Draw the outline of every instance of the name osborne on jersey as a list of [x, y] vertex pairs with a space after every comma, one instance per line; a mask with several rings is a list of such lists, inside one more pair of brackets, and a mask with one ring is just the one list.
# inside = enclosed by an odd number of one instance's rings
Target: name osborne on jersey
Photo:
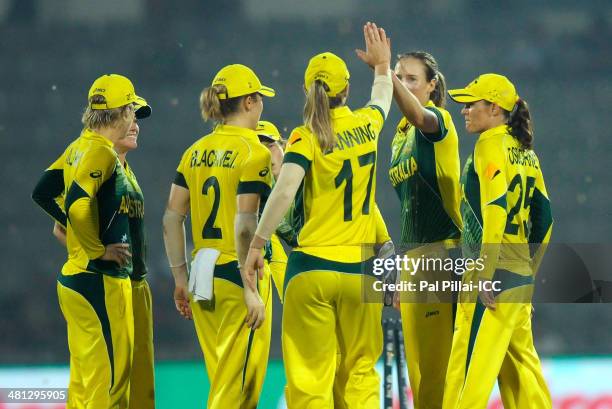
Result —
[[234, 168], [234, 163], [237, 159], [238, 153], [231, 150], [217, 150], [214, 149], [210, 150], [205, 150], [201, 152], [197, 150], [194, 150], [190, 161], [190, 168], [203, 166], [208, 167]]
[[522, 148], [518, 147], [508, 147], [508, 159], [512, 165], [520, 165], [533, 167], [535, 169], [539, 169], [538, 162], [537, 158], [534, 151], [530, 150], [526, 150]]
[[418, 166], [416, 160], [412, 156], [408, 159], [404, 160], [395, 166], [389, 169], [389, 177], [394, 188], [410, 177], [418, 170]]
[[335, 148], [339, 150], [343, 150], [357, 145], [363, 144], [376, 139], [376, 134], [372, 131], [370, 122], [366, 125], [358, 126], [351, 130], [347, 130], [337, 133], [337, 137], [338, 141]]

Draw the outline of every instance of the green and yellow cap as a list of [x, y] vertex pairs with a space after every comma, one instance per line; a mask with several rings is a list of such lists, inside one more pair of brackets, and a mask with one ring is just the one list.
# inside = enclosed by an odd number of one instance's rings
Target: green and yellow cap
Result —
[[[94, 110], [101, 110], [118, 108], [130, 104], [135, 104], [136, 118], [145, 118], [151, 115], [151, 108], [147, 103], [145, 99], [136, 95], [134, 87], [132, 83], [127, 77], [117, 74], [105, 74], [95, 80], [89, 90], [88, 97], [90, 108]], [[106, 102], [93, 104], [91, 100], [94, 95], [100, 95], [104, 97]]]
[[448, 93], [453, 100], [459, 103], [466, 103], [475, 102], [481, 100], [485, 100], [496, 104], [507, 111], [512, 111], [519, 99], [519, 96], [516, 91], [515, 86], [511, 83], [507, 77], [498, 74], [488, 73], [479, 76], [464, 88], [449, 90]]
[[275, 93], [274, 89], [263, 85], [253, 70], [246, 66], [241, 64], [232, 64], [224, 67], [219, 71], [213, 80], [212, 86], [219, 85], [224, 85], [228, 92], [218, 95], [220, 99], [226, 99], [238, 97], [254, 93], [258, 93], [268, 97], [274, 97]]
[[335, 97], [347, 87], [349, 80], [350, 74], [344, 61], [336, 55], [330, 52], [325, 52], [315, 56], [310, 59], [308, 66], [305, 72], [304, 84], [307, 91], [316, 80], [320, 80], [327, 85], [326, 94], [331, 97]]
[[281, 137], [280, 133], [277, 128], [274, 124], [268, 121], [259, 121], [257, 127], [255, 131], [258, 136], [261, 137], [267, 138], [274, 141], [280, 141]]

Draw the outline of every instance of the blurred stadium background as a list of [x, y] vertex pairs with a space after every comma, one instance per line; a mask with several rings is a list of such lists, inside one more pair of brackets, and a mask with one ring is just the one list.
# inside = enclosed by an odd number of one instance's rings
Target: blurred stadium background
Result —
[[[211, 128], [199, 118], [198, 95], [222, 65], [239, 62], [253, 67], [265, 83], [277, 89], [277, 98], [266, 100], [263, 117], [277, 124], [285, 136], [301, 122], [303, 72], [310, 56], [329, 49], [346, 59], [352, 74], [349, 105], [356, 108], [368, 100], [372, 73], [354, 56], [354, 49], [363, 45], [361, 26], [368, 19], [381, 24], [392, 38], [394, 54], [419, 48], [435, 55], [450, 87], [460, 87], [482, 72], [500, 72], [510, 77], [531, 106], [535, 124], [536, 148], [543, 167], [555, 217], [553, 243], [608, 243], [611, 230], [612, 154], [610, 108], [612, 101], [612, 3], [606, 0], [519, 0], [501, 3], [481, 0], [431, 0], [426, 2], [346, 0], [220, 0], [171, 2], [160, 0], [0, 0], [0, 176], [4, 193], [0, 198], [0, 249], [4, 266], [0, 291], [0, 386], [11, 386], [22, 375], [47, 385], [65, 381], [68, 355], [64, 322], [57, 304], [55, 276], [64, 260], [64, 252], [51, 235], [52, 223], [28, 198], [39, 175], [80, 132], [80, 117], [91, 81], [103, 73], [121, 73], [132, 79], [138, 92], [153, 106], [153, 116], [141, 123], [140, 148], [128, 156], [146, 196], [146, 218], [149, 241], [149, 278], [153, 291], [159, 408], [201, 407], [206, 393], [204, 366], [192, 323], [180, 319], [172, 302], [173, 282], [165, 259], [161, 231], [161, 217], [175, 168], [184, 149]], [[543, 304], [535, 307], [534, 335], [558, 408], [612, 408], [612, 309], [609, 304]], [[384, 129], [379, 148], [377, 199], [394, 238], [398, 238], [398, 201], [386, 177], [390, 141], [400, 115], [395, 107]], [[275, 407], [282, 391], [283, 377], [280, 343], [280, 304], [276, 304], [270, 366], [264, 407]], [[464, 131], [459, 105], [448, 104], [459, 131], [462, 161], [470, 154], [475, 138]]]

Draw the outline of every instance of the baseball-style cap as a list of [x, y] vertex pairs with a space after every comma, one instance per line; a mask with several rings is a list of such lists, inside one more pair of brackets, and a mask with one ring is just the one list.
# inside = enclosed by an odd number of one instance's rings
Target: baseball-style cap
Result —
[[[147, 103], [145, 99], [136, 95], [134, 87], [131, 81], [124, 76], [116, 74], [106, 74], [96, 79], [89, 90], [88, 97], [91, 109], [96, 110], [112, 109], [121, 107], [133, 103], [137, 118], [145, 118], [151, 115], [151, 108]], [[96, 95], [102, 95], [106, 101], [105, 103], [91, 103], [91, 98]]]
[[228, 92], [218, 95], [220, 99], [226, 99], [238, 97], [255, 93], [259, 93], [268, 97], [274, 97], [275, 93], [274, 89], [263, 85], [253, 70], [246, 66], [241, 64], [232, 64], [224, 67], [219, 71], [213, 80], [212, 85], [224, 85]]
[[277, 128], [274, 124], [268, 121], [259, 121], [257, 127], [255, 131], [258, 136], [267, 138], [274, 141], [280, 141], [281, 137], [280, 133]]
[[330, 52], [325, 52], [312, 57], [305, 72], [304, 84], [306, 89], [309, 89], [313, 82], [320, 80], [324, 82], [327, 86], [326, 94], [331, 97], [335, 97], [346, 88], [350, 75], [345, 63], [341, 58]]
[[498, 74], [488, 73], [479, 76], [464, 88], [449, 90], [448, 93], [453, 100], [460, 103], [466, 103], [475, 102], [481, 100], [485, 100], [496, 104], [507, 111], [512, 111], [519, 99], [519, 97], [514, 86], [507, 77]]

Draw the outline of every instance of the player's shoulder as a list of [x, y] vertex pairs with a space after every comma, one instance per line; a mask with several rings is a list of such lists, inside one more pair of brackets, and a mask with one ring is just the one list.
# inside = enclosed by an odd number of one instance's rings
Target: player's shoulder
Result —
[[382, 121], [386, 120], [383, 109], [377, 105], [370, 104], [355, 110], [352, 113], [356, 116], [370, 121], [374, 120], [378, 121]]
[[312, 131], [305, 125], [301, 125], [293, 129], [289, 135], [287, 142], [287, 149], [288, 149], [295, 145], [297, 147], [300, 145], [309, 145], [311, 146], [315, 137]]

